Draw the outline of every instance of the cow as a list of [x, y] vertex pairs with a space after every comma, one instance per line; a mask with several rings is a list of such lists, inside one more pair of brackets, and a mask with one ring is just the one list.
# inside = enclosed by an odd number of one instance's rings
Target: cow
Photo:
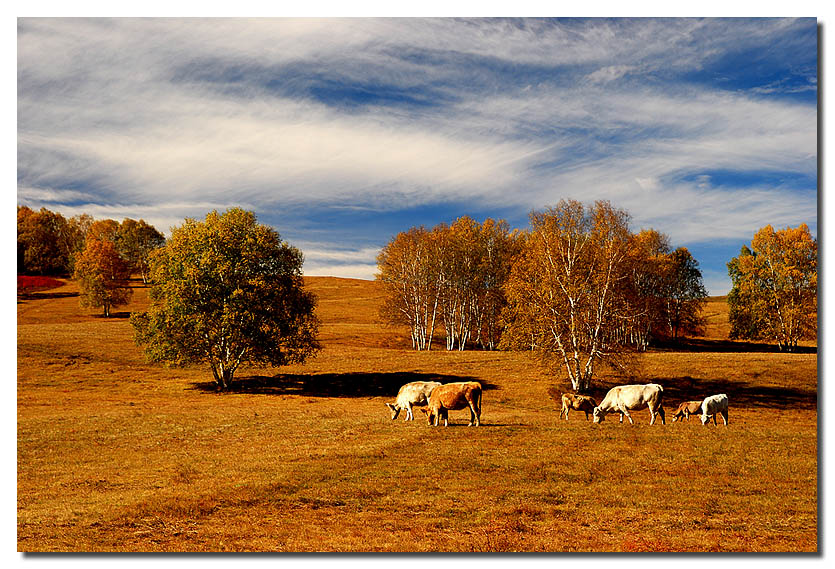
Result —
[[589, 415], [593, 413], [594, 409], [597, 405], [596, 401], [591, 396], [582, 395], [571, 393], [564, 393], [561, 397], [562, 408], [560, 414], [561, 419], [564, 415], [565, 420], [568, 420], [569, 410], [583, 411], [585, 414], [585, 419], [588, 420]]
[[725, 394], [717, 394], [704, 399], [701, 405], [701, 423], [706, 426], [712, 416], [714, 425], [717, 425], [716, 414], [721, 414], [725, 426], [728, 424], [728, 396]]
[[431, 394], [428, 405], [428, 409], [421, 409], [427, 416], [429, 426], [438, 426], [442, 419], [444, 426], [448, 426], [448, 411], [469, 408], [470, 412], [470, 421], [468, 426], [480, 426], [482, 387], [480, 383], [472, 381], [473, 382], [459, 382], [445, 384], [435, 388]]
[[394, 404], [388, 403], [385, 404], [391, 412], [391, 419], [395, 421], [401, 410], [406, 410], [404, 421], [414, 420], [412, 406], [423, 406], [427, 404], [431, 393], [434, 389], [442, 384], [436, 381], [415, 381], [402, 386], [399, 390]]
[[665, 424], [665, 415], [662, 404], [663, 396], [663, 386], [656, 384], [648, 384], [644, 385], [627, 385], [617, 386], [609, 390], [600, 404], [593, 409], [594, 423], [601, 423], [607, 413], [621, 413], [620, 421], [622, 424], [624, 414], [629, 420], [630, 424], [634, 424], [628, 410], [636, 410], [648, 407], [651, 415], [650, 425], [654, 424], [656, 417], [660, 415], [663, 424]]
[[697, 415], [701, 413], [702, 400], [696, 401], [688, 401], [682, 402], [676, 410], [671, 421], [675, 422], [682, 419], [687, 419], [689, 422], [689, 417], [692, 415]]

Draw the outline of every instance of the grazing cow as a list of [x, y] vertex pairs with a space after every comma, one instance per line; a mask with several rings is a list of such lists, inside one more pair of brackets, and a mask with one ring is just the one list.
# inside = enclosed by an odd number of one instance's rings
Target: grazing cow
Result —
[[582, 395], [571, 393], [566, 393], [561, 396], [562, 409], [560, 415], [561, 419], [564, 415], [565, 420], [568, 420], [569, 410], [583, 411], [585, 414], [585, 419], [588, 420], [589, 415], [593, 413], [594, 409], [597, 405], [596, 401], [591, 396]]
[[690, 415], [697, 415], [701, 413], [702, 400], [697, 401], [686, 401], [681, 403], [674, 413], [672, 420], [674, 422], [683, 418], [689, 420]]
[[728, 396], [725, 394], [717, 394], [704, 399], [701, 406], [701, 421], [703, 425], [707, 425], [712, 416], [714, 425], [717, 425], [716, 414], [721, 414], [724, 424], [728, 425]]
[[663, 396], [663, 386], [656, 384], [647, 384], [645, 385], [629, 385], [617, 386], [609, 390], [601, 403], [593, 409], [594, 423], [602, 422], [607, 413], [621, 413], [620, 421], [622, 424], [624, 414], [629, 420], [630, 424], [634, 424], [628, 410], [636, 410], [648, 407], [651, 415], [650, 425], [654, 424], [656, 416], [660, 415], [663, 424], [665, 424], [665, 415], [662, 404]]
[[391, 419], [395, 421], [401, 410], [406, 410], [404, 421], [414, 420], [412, 406], [422, 406], [427, 405], [431, 392], [442, 383], [435, 381], [416, 381], [404, 385], [399, 389], [396, 400], [394, 404], [385, 403], [391, 412]]
[[448, 410], [457, 410], [469, 408], [471, 417], [468, 426], [480, 426], [482, 387], [479, 382], [457, 382], [442, 385], [434, 389], [431, 394], [428, 405], [428, 409], [420, 409], [427, 414], [429, 426], [439, 426], [440, 419], [444, 421], [444, 426], [448, 426]]

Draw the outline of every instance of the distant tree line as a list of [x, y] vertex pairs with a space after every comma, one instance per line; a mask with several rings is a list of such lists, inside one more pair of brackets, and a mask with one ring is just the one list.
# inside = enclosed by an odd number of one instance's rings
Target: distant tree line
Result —
[[[408, 326], [413, 349], [430, 350], [436, 331], [444, 332], [447, 351], [471, 347], [532, 350], [565, 369], [574, 390], [587, 391], [599, 362], [623, 368], [632, 353], [703, 332], [705, 321], [703, 313], [707, 295], [697, 261], [684, 246], [672, 250], [668, 236], [650, 228], [631, 233], [629, 213], [602, 200], [590, 205], [563, 199], [558, 205], [531, 213], [529, 231], [511, 230], [505, 220], [478, 222], [466, 216], [430, 229], [419, 227], [397, 234], [379, 253], [377, 279], [385, 293], [380, 317], [386, 324]], [[771, 226], [763, 227], [728, 265], [733, 287], [728, 296], [731, 338], [773, 339], [782, 350], [795, 350], [799, 340], [817, 338], [817, 242], [805, 225], [776, 232]]]
[[489, 219], [481, 224], [466, 216], [431, 229], [415, 228], [398, 234], [380, 251], [377, 278], [386, 291], [381, 316], [389, 324], [409, 326], [413, 349], [430, 349], [436, 329], [444, 331], [447, 350], [470, 347], [537, 350], [560, 359], [576, 389], [586, 389], [598, 359], [614, 360], [624, 348], [645, 350], [650, 342], [698, 332], [703, 324], [701, 312], [706, 296], [697, 262], [684, 247], [672, 251], [667, 237], [651, 229], [633, 235], [628, 229], [629, 214], [602, 201], [589, 208], [577, 201], [562, 201], [558, 206], [531, 214], [531, 231], [510, 230], [508, 222]]
[[419, 350], [430, 350], [436, 328], [444, 329], [447, 350], [464, 350], [468, 345], [477, 345], [485, 349], [493, 349], [497, 346], [501, 332], [500, 315], [506, 303], [503, 286], [520, 245], [518, 234], [510, 231], [507, 222], [488, 219], [481, 224], [464, 215], [449, 225], [441, 223], [428, 231], [424, 226], [399, 233], [384, 247], [378, 257], [378, 279], [386, 292], [380, 316], [389, 324], [409, 326], [412, 348]]
[[120, 223], [112, 219], [96, 220], [86, 213], [68, 218], [42, 207], [38, 212], [26, 206], [18, 206], [17, 213], [17, 274], [34, 275], [69, 275], [79, 283], [81, 305], [87, 307], [102, 308], [105, 316], [109, 316], [112, 307], [127, 304], [132, 292], [128, 284], [131, 274], [138, 273], [147, 284], [150, 252], [164, 246], [165, 238], [156, 228], [142, 220], [125, 219]]
[[112, 307], [126, 304], [131, 296], [130, 275], [139, 273], [148, 287], [148, 310], [134, 312], [130, 318], [137, 344], [143, 346], [147, 360], [176, 366], [207, 362], [219, 390], [227, 390], [241, 364], [265, 364], [275, 366], [304, 362], [321, 349], [317, 338], [319, 321], [315, 314], [316, 296], [305, 290], [302, 275], [303, 254], [282, 240], [275, 230], [256, 221], [255, 213], [233, 208], [223, 213], [209, 212], [204, 221], [186, 219], [181, 227], [173, 228], [169, 240], [143, 220], [95, 220], [85, 213], [68, 219], [43, 207], [38, 211], [18, 205], [18, 274], [71, 276], [79, 285], [82, 306], [101, 307], [108, 317]]

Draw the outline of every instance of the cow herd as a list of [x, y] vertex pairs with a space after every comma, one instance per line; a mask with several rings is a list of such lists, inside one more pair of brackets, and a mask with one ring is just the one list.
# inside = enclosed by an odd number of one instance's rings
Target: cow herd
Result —
[[[413, 407], [418, 406], [427, 415], [429, 426], [439, 426], [441, 419], [448, 427], [448, 410], [470, 409], [470, 421], [468, 426], [480, 426], [482, 387], [480, 383], [473, 381], [442, 384], [438, 382], [417, 381], [402, 385], [394, 403], [385, 403], [391, 413], [391, 420], [396, 419], [401, 411], [405, 411], [405, 421], [414, 420]], [[665, 425], [665, 412], [663, 408], [663, 386], [652, 383], [643, 385], [628, 385], [616, 386], [609, 390], [599, 405], [590, 396], [571, 393], [564, 393], [560, 399], [562, 406], [560, 417], [567, 420], [570, 410], [585, 412], [586, 420], [592, 414], [594, 423], [603, 422], [607, 414], [618, 413], [622, 424], [624, 416], [633, 424], [633, 420], [629, 412], [648, 408], [651, 416], [650, 425], [654, 424], [658, 416]], [[711, 420], [717, 425], [716, 414], [721, 415], [724, 425], [728, 425], [728, 398], [726, 394], [716, 394], [699, 401], [685, 401], [680, 404], [673, 416], [673, 422], [699, 414], [703, 426]]]

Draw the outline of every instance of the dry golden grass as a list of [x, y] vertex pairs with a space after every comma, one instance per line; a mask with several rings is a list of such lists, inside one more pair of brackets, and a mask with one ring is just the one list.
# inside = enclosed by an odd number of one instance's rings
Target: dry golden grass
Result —
[[[546, 389], [563, 381], [547, 375], [525, 353], [410, 351], [405, 333], [375, 324], [379, 294], [372, 282], [309, 277], [308, 286], [319, 295], [324, 351], [306, 366], [241, 370], [236, 392], [214, 393], [206, 368], [171, 369], [145, 363], [125, 317], [104, 319], [79, 308], [74, 283], [18, 303], [18, 549], [24, 551], [815, 551], [817, 547], [817, 365], [815, 353], [734, 352], [722, 336], [721, 301], [708, 305], [716, 314], [705, 337], [685, 350], [652, 351], [644, 357], [633, 379], [662, 382], [668, 409], [684, 400], [726, 391], [731, 399], [730, 426], [702, 427], [697, 420], [649, 427], [647, 411], [636, 413], [634, 427], [610, 420], [595, 426], [577, 414], [562, 423]], [[451, 427], [430, 429], [423, 421], [391, 421], [383, 403], [393, 400], [400, 383], [433, 376], [448, 380], [475, 378], [484, 385], [482, 428], [467, 428], [468, 411], [451, 411]], [[139, 286], [125, 314], [147, 303], [146, 291]], [[596, 396], [625, 378], [603, 377]]]

